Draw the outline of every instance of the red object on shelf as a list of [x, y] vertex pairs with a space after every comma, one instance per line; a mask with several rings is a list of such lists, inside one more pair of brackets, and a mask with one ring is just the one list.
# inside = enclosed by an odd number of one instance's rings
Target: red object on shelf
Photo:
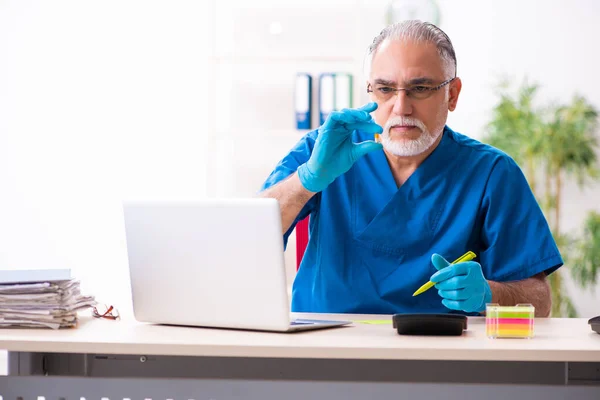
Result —
[[297, 270], [298, 270], [306, 248], [308, 242], [309, 236], [309, 226], [308, 228], [309, 217], [307, 217], [296, 224], [296, 250]]

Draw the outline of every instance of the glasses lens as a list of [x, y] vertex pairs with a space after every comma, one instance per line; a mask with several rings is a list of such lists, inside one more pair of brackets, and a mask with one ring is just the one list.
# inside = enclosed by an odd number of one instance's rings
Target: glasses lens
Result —
[[386, 102], [396, 97], [398, 90], [402, 90], [406, 91], [407, 96], [412, 99], [425, 99], [431, 96], [433, 92], [432, 88], [425, 87], [419, 86], [421, 87], [403, 89], [399, 89], [388, 87], [374, 87], [373, 92], [374, 96], [378, 102]]
[[380, 102], [386, 102], [392, 98], [396, 95], [396, 92], [394, 88], [383, 86], [376, 86], [371, 90], [373, 90], [373, 94], [377, 101]]
[[104, 304], [97, 304], [94, 308], [94, 312], [99, 315], [101, 316], [107, 313], [109, 307]]
[[408, 89], [408, 93], [409, 97], [416, 99], [425, 99], [429, 97], [433, 94], [434, 91], [429, 88], [419, 87], [416, 88]]

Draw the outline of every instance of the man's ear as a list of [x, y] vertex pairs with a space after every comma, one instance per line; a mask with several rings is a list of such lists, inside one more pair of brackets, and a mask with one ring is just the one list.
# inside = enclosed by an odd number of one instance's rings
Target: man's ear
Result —
[[449, 111], [454, 111], [457, 105], [459, 95], [461, 91], [462, 87], [462, 81], [457, 76], [450, 84], [449, 92], [449, 96], [448, 107]]

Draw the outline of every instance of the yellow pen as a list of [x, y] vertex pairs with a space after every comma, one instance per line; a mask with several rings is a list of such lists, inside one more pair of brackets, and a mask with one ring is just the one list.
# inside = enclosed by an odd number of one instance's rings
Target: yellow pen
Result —
[[[470, 261], [476, 258], [476, 254], [471, 251], [469, 251], [451, 263], [451, 265], [456, 264], [461, 262]], [[418, 295], [433, 287], [436, 284], [428, 280], [428, 282], [421, 286], [418, 290], [413, 293], [413, 297]]]

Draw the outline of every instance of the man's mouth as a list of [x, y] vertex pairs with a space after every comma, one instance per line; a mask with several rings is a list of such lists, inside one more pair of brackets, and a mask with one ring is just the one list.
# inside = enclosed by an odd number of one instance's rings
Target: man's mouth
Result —
[[418, 129], [416, 126], [412, 125], [395, 125], [390, 128], [390, 131], [401, 132], [406, 132], [410, 131], [414, 129]]

